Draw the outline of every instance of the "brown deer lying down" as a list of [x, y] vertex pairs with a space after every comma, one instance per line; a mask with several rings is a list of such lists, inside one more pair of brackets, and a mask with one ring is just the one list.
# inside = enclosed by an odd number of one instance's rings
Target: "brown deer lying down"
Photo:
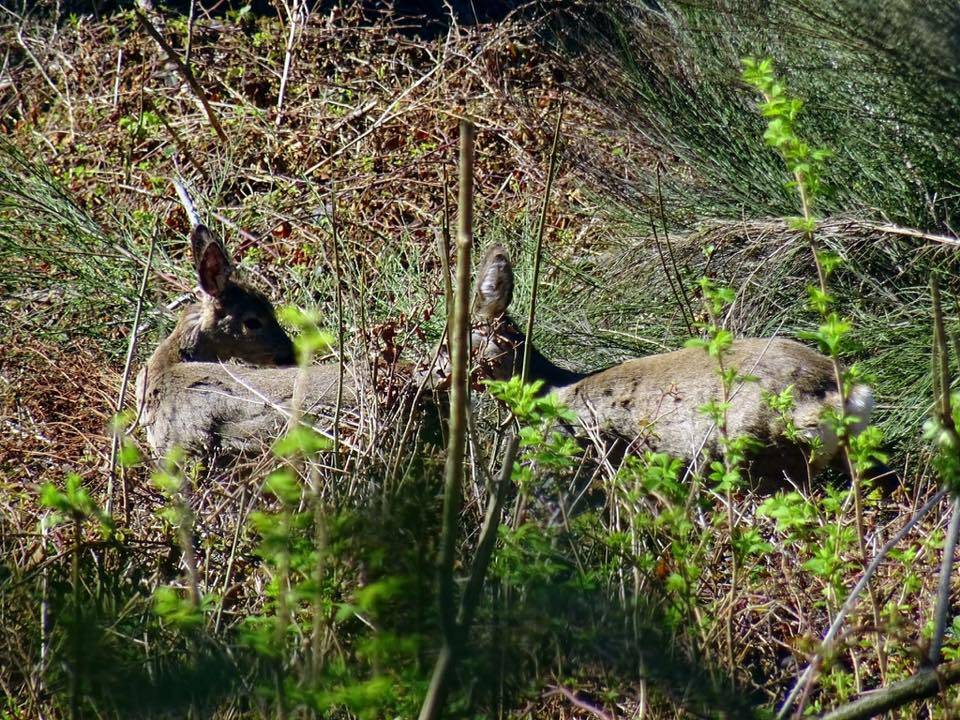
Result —
[[[559, 368], [532, 347], [529, 379], [544, 381], [543, 392], [553, 391], [584, 423], [635, 452], [647, 448], [665, 452], [690, 462], [702, 455], [717, 453], [717, 433], [712, 421], [697, 409], [705, 403], [721, 396], [716, 360], [697, 347], [630, 360], [595, 373], [583, 374]], [[822, 448], [808, 470], [811, 476], [827, 466], [838, 447], [837, 437], [821, 419], [826, 408], [836, 406], [839, 400], [833, 366], [828, 358], [799, 343], [781, 338], [735, 340], [724, 364], [759, 379], [736, 386], [728, 416], [728, 431], [731, 435], [750, 434], [763, 445], [753, 456], [750, 473], [757, 486], [783, 485], [784, 473], [799, 483], [808, 479], [807, 454], [785, 437], [783, 419], [761, 399], [761, 391], [779, 392], [793, 385], [794, 406], [790, 417], [803, 438], [820, 437]], [[488, 250], [478, 271], [474, 310], [473, 347], [493, 379], [507, 379], [520, 370], [526, 339], [507, 314], [513, 291], [513, 271], [505, 250], [497, 244]], [[873, 393], [867, 385], [856, 385], [849, 394], [846, 412], [858, 419], [852, 430], [859, 433], [868, 423], [873, 406]]]
[[[164, 457], [176, 446], [193, 455], [204, 455], [220, 449], [232, 453], [260, 451], [282, 432], [288, 421], [296, 384], [303, 399], [301, 410], [308, 413], [320, 407], [332, 407], [336, 401], [339, 365], [313, 366], [301, 372], [295, 365], [294, 345], [277, 321], [272, 304], [260, 291], [233, 277], [233, 269], [223, 244], [202, 224], [191, 232], [191, 244], [200, 287], [200, 304], [186, 308], [172, 333], [159, 345], [137, 377], [137, 404], [150, 446], [158, 457]], [[353, 384], [348, 375], [344, 381], [344, 403], [355, 404]], [[240, 360], [248, 366], [228, 361]]]
[[[296, 381], [300, 383], [305, 413], [334, 406], [339, 374], [338, 365], [312, 366], [302, 371], [293, 365], [293, 344], [277, 322], [272, 305], [260, 292], [233, 278], [231, 265], [222, 244], [200, 225], [190, 235], [200, 286], [200, 304], [185, 310], [176, 328], [159, 346], [137, 378], [137, 400], [149, 444], [161, 458], [175, 446], [197, 455], [220, 449], [232, 452], [259, 451], [281, 432], [288, 421]], [[716, 453], [717, 434], [710, 420], [697, 409], [720, 394], [715, 361], [702, 350], [693, 348], [631, 360], [599, 372], [584, 375], [558, 367], [531, 346], [531, 380], [544, 380], [544, 392], [553, 391], [587, 424], [633, 449], [653, 448], [690, 461], [705, 452]], [[779, 392], [789, 385], [794, 387], [793, 423], [803, 437], [820, 437], [823, 447], [810, 469], [813, 474], [825, 467], [837, 448], [837, 437], [820, 421], [823, 410], [839, 401], [832, 366], [828, 358], [794, 341], [776, 338], [735, 340], [726, 363], [760, 379], [737, 387], [728, 416], [728, 431], [733, 435], [749, 433], [764, 445], [753, 459], [751, 474], [760, 484], [782, 484], [784, 473], [801, 482], [808, 476], [805, 454], [785, 437], [782, 419], [760, 399], [760, 390]], [[512, 266], [502, 246], [492, 246], [478, 270], [474, 314], [473, 346], [490, 378], [506, 379], [519, 370], [526, 339], [506, 313], [514, 292]], [[872, 391], [860, 384], [849, 394], [847, 412], [858, 418], [854, 433], [866, 426], [873, 406]], [[343, 390], [344, 408], [357, 405], [357, 382], [347, 375]], [[429, 374], [433, 385], [441, 386], [446, 358], [441, 357]], [[249, 367], [228, 360], [280, 367]]]

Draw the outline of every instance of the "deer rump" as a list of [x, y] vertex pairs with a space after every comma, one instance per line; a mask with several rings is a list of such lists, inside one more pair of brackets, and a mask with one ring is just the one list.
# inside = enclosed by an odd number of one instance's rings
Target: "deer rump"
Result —
[[[797, 342], [781, 338], [736, 340], [723, 358], [724, 366], [736, 368], [739, 374], [750, 378], [734, 384], [726, 416], [728, 436], [749, 435], [758, 442], [758, 448], [750, 454], [749, 473], [757, 487], [783, 486], [784, 475], [801, 483], [824, 468], [837, 451], [838, 438], [823, 417], [826, 408], [838, 408], [840, 400], [830, 359]], [[686, 348], [672, 352], [630, 360], [554, 390], [560, 399], [577, 414], [585, 428], [622, 444], [626, 451], [636, 454], [645, 450], [660, 450], [690, 463], [701, 456], [714, 457], [720, 456], [720, 434], [713, 420], [702, 411], [704, 405], [723, 397], [717, 361], [700, 348]], [[865, 427], [873, 406], [872, 391], [865, 385], [856, 385], [847, 400], [846, 412], [857, 418], [851, 430], [855, 434]], [[764, 400], [764, 393], [779, 393], [792, 386], [794, 405], [786, 414], [802, 441], [798, 444], [787, 439], [785, 418]], [[820, 447], [810, 463], [804, 441], [817, 440]]]

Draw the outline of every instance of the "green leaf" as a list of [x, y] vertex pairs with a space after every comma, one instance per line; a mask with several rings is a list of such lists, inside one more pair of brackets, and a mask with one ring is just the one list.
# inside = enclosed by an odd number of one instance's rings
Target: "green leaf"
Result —
[[179, 475], [163, 470], [152, 473], [151, 482], [167, 497], [171, 496], [180, 491], [183, 480]]
[[136, 467], [142, 460], [141, 455], [137, 447], [130, 439], [125, 437], [121, 442], [121, 446], [118, 456], [118, 461], [121, 467], [128, 468]]
[[808, 299], [808, 304], [810, 308], [822, 315], [828, 313], [830, 306], [834, 303], [834, 298], [828, 293], [823, 291], [820, 287], [811, 285], [807, 287]]
[[59, 490], [53, 483], [47, 482], [41, 487], [40, 498], [41, 505], [65, 513], [70, 513], [72, 509], [66, 495]]
[[194, 606], [190, 600], [180, 597], [179, 592], [173, 588], [164, 586], [157, 589], [154, 594], [154, 612], [165, 621], [183, 628], [195, 627], [203, 624], [203, 616], [200, 608]]
[[816, 253], [817, 260], [823, 269], [825, 274], [828, 276], [832, 274], [834, 270], [843, 264], [843, 258], [838, 254], [828, 250], [821, 250]]
[[302, 425], [298, 425], [276, 440], [273, 447], [274, 455], [285, 458], [297, 455], [308, 458], [322, 451], [328, 450], [332, 445], [331, 441], [317, 432], [313, 428]]
[[301, 490], [300, 485], [295, 474], [291, 470], [283, 469], [271, 473], [266, 479], [264, 485], [266, 491], [275, 496], [288, 506], [296, 506], [300, 500]]
[[817, 227], [817, 220], [814, 218], [806, 218], [798, 216], [787, 218], [788, 227], [792, 230], [807, 233], [812, 233], [816, 231]]

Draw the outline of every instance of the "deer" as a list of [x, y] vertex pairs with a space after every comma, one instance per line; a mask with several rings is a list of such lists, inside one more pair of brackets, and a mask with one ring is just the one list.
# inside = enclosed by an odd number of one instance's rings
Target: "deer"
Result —
[[[171, 333], [156, 348], [138, 374], [135, 392], [140, 424], [156, 457], [165, 457], [176, 447], [193, 456], [207, 456], [217, 451], [238, 454], [260, 451], [283, 432], [299, 399], [303, 402], [296, 410], [308, 413], [321, 407], [332, 407], [336, 401], [341, 374], [338, 362], [301, 368], [296, 365], [294, 344], [277, 320], [275, 308], [264, 293], [237, 277], [224, 244], [204, 224], [196, 224], [190, 232], [190, 242], [198, 283], [198, 303], [185, 308]], [[355, 384], [349, 374], [343, 377], [341, 400], [348, 405], [355, 403]]]
[[[224, 245], [200, 224], [191, 233], [191, 243], [199, 284], [199, 303], [186, 309], [171, 334], [159, 345], [137, 377], [137, 402], [150, 446], [161, 457], [177, 446], [193, 454], [208, 454], [217, 449], [239, 453], [259, 450], [281, 433], [290, 416], [297, 382], [306, 412], [334, 405], [340, 380], [339, 364], [295, 367], [292, 342], [277, 321], [274, 308], [264, 294], [235, 277]], [[541, 393], [553, 392], [579, 417], [583, 430], [594, 429], [636, 453], [646, 449], [662, 451], [690, 463], [702, 455], [718, 453], [717, 429], [698, 408], [720, 395], [716, 361], [696, 347], [633, 359], [599, 371], [580, 373], [556, 365], [528, 342], [509, 314], [514, 284], [512, 264], [504, 247], [495, 244], [487, 250], [477, 272], [471, 341], [475, 357], [486, 377], [500, 381], [519, 373], [524, 352], [530, 353], [529, 380], [541, 382]], [[736, 387], [726, 421], [730, 435], [751, 434], [762, 447], [753, 457], [750, 472], [759, 485], [782, 486], [785, 477], [803, 479], [824, 470], [838, 450], [839, 440], [822, 415], [840, 403], [832, 360], [793, 340], [777, 338], [738, 338], [731, 348], [725, 362], [758, 379]], [[784, 418], [763, 401], [762, 391], [779, 393], [792, 385], [794, 404], [789, 416], [800, 437], [818, 441], [819, 451], [809, 463], [802, 444], [786, 438]], [[851, 388], [844, 411], [856, 419], [849, 432], [856, 434], [867, 426], [874, 404], [872, 389], [862, 383]], [[441, 350], [432, 366], [411, 373], [419, 383], [441, 390], [446, 387], [450, 356]], [[345, 376], [342, 386], [344, 408], [359, 402], [357, 378]]]
[[[489, 247], [478, 268], [473, 308], [471, 342], [475, 356], [489, 379], [503, 380], [520, 373], [524, 352], [530, 353], [528, 380], [541, 382], [541, 394], [552, 392], [579, 417], [580, 434], [600, 434], [636, 455], [647, 449], [666, 453], [691, 464], [704, 455], [717, 457], [720, 437], [713, 422], [698, 408], [721, 395], [717, 362], [702, 349], [693, 347], [632, 359], [598, 371], [583, 373], [559, 367], [536, 349], [508, 314], [514, 287], [513, 269], [507, 251], [499, 244]], [[805, 484], [828, 465], [839, 449], [839, 438], [823, 415], [841, 403], [833, 360], [794, 340], [775, 337], [735, 339], [723, 363], [757, 379], [740, 383], [733, 392], [726, 427], [730, 436], [748, 434], [759, 441], [759, 449], [752, 456], [749, 472], [756, 489], [780, 489], [788, 478]], [[848, 432], [856, 435], [867, 426], [875, 403], [871, 387], [857, 383], [848, 392], [844, 412], [855, 419]], [[791, 386], [794, 402], [788, 416], [801, 442], [788, 440], [783, 416], [763, 400], [764, 392], [779, 393]], [[434, 377], [444, 375], [445, 355], [433, 371]], [[811, 459], [807, 451], [812, 441], [818, 449]]]

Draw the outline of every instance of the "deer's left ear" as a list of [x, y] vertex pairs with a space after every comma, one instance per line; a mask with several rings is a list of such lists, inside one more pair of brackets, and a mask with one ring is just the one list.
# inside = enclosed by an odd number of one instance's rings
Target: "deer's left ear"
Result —
[[226, 288], [233, 269], [232, 264], [223, 244], [219, 239], [214, 236], [205, 225], [197, 225], [191, 233], [191, 243], [199, 284], [203, 291], [214, 298], [219, 297]]
[[500, 245], [494, 245], [487, 250], [477, 273], [477, 282], [473, 306], [473, 312], [475, 316], [486, 319], [493, 319], [505, 313], [511, 303], [514, 285], [514, 277], [511, 263], [505, 249]]

